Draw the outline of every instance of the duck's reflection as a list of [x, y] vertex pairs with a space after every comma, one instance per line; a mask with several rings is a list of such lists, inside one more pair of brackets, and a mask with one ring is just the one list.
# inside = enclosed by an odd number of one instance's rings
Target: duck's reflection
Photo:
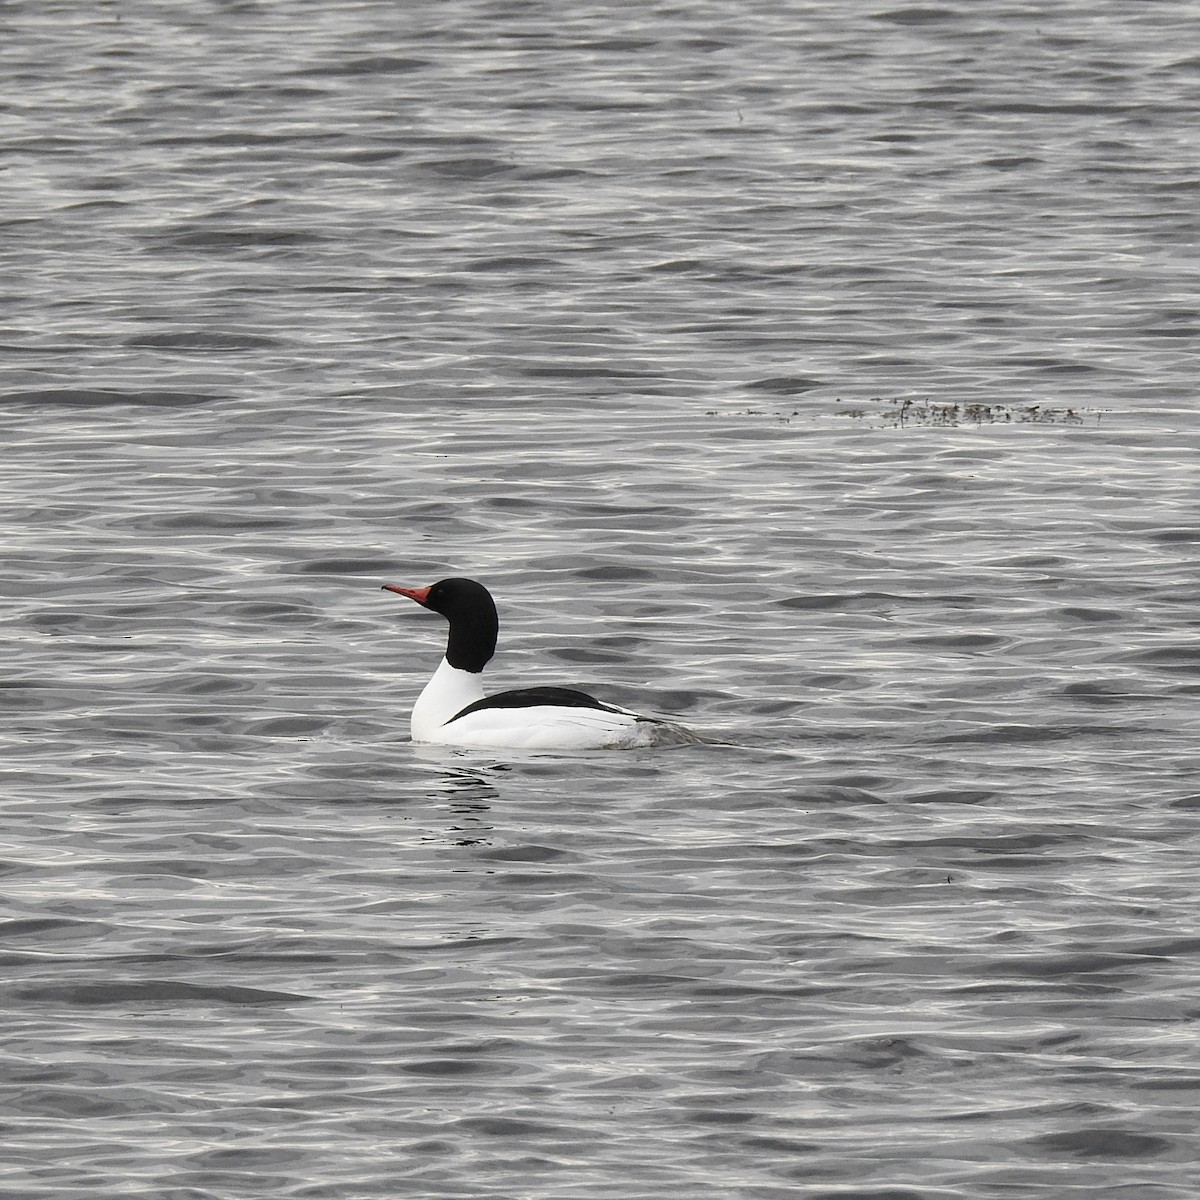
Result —
[[495, 831], [491, 821], [492, 804], [501, 799], [496, 774], [510, 769], [503, 763], [447, 763], [444, 751], [438, 757], [443, 764], [426, 792], [427, 798], [444, 809], [451, 820], [444, 832], [456, 846], [490, 845]]
[[490, 844], [493, 829], [490, 821], [491, 803], [499, 799], [499, 792], [492, 783], [476, 771], [446, 772], [444, 779], [444, 790], [450, 793], [447, 808], [454, 821], [447, 831], [458, 836], [454, 837], [455, 844], [463, 846]]

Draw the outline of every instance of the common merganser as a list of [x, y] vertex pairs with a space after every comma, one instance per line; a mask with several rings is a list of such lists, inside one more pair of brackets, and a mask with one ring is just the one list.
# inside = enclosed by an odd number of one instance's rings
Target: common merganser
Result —
[[499, 621], [493, 597], [482, 584], [467, 578], [447, 578], [427, 587], [411, 588], [393, 584], [383, 585], [383, 589], [407, 597], [448, 619], [450, 625], [445, 656], [416, 701], [410, 718], [413, 741], [486, 749], [571, 750], [642, 747], [700, 741], [684, 728], [604, 703], [583, 692], [563, 687], [530, 687], [484, 696], [481, 672], [495, 653]]

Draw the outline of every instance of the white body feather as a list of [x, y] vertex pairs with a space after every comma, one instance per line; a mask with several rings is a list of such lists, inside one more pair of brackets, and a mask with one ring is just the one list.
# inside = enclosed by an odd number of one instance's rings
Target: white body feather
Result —
[[485, 708], [452, 720], [463, 708], [484, 698], [481, 674], [454, 668], [444, 659], [416, 701], [411, 716], [411, 733], [414, 741], [482, 749], [569, 750], [632, 748], [695, 740], [679, 728], [614, 707], [597, 708], [561, 705], [537, 705]]

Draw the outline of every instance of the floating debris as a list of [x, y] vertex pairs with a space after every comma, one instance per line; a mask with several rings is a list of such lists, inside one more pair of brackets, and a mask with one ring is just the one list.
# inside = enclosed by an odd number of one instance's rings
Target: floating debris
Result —
[[[917, 424], [949, 426], [1018, 423], [1082, 425], [1088, 416], [1100, 420], [1099, 411], [1071, 408], [1057, 408], [1038, 404], [1014, 405], [979, 403], [953, 403], [935, 402], [928, 399], [872, 397], [857, 404], [874, 407], [846, 407], [841, 410], [842, 415], [858, 419], [882, 416], [888, 423], [898, 426]], [[836, 402], [842, 404], [840, 396]]]
[[[1068, 407], [1060, 408], [1037, 404], [1018, 405], [936, 402], [929, 399], [871, 397], [861, 401], [847, 402], [837, 397], [838, 415], [855, 419], [879, 420], [891, 426], [926, 425], [951, 427], [994, 424], [1039, 424], [1082, 425], [1087, 421], [1098, 424], [1102, 414], [1101, 410]], [[706, 417], [763, 418], [785, 423], [801, 417], [814, 418], [820, 410], [746, 408], [734, 410], [705, 410]]]

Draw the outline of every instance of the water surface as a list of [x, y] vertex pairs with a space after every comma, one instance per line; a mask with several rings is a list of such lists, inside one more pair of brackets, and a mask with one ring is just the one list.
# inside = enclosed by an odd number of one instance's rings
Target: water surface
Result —
[[[1194, 1197], [1197, 1093], [1197, 749], [1196, 98], [1191, 6], [754, 4], [149, 4], [14, 7], [0, 19], [8, 91], [0, 319], [7, 658], [0, 677], [4, 988], [1, 1189], [10, 1197], [479, 1197], [626, 1200], [657, 1196], [887, 1200]], [[495, 687], [558, 681], [685, 722], [715, 743], [655, 753], [499, 757], [415, 747], [406, 713], [441, 653], [442, 623], [377, 588], [450, 574], [484, 579], [502, 607]]]

